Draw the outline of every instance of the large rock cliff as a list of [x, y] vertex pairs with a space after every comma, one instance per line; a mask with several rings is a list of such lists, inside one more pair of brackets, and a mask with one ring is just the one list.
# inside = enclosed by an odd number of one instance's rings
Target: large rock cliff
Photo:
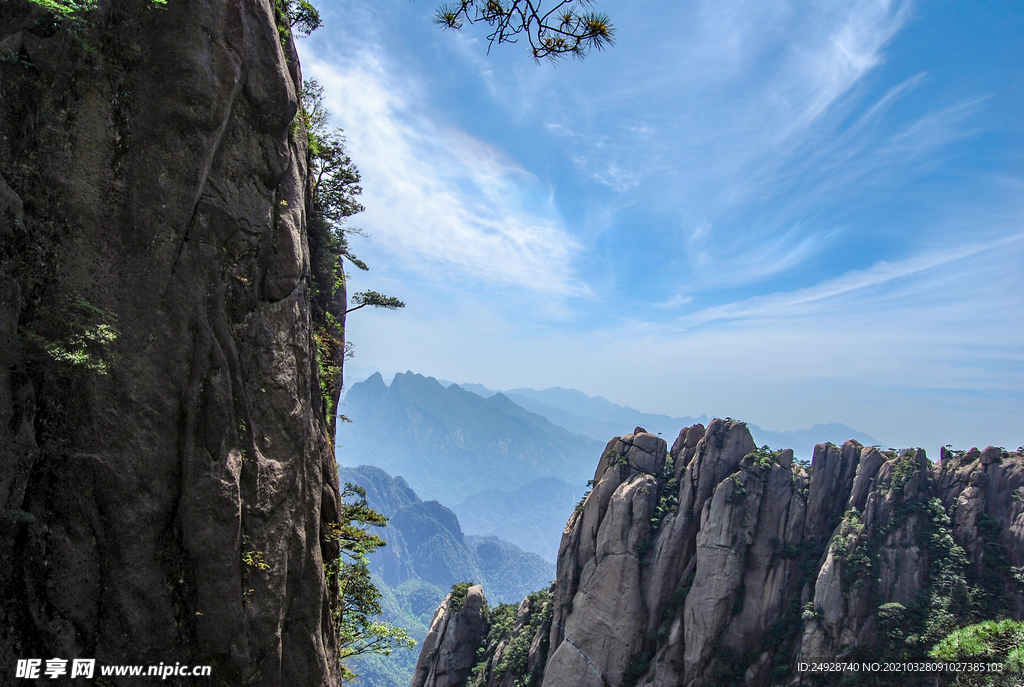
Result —
[[36, 4], [13, 0], [0, 8], [0, 483], [4, 523], [0, 540], [0, 666], [28, 657], [96, 658], [100, 664], [209, 664], [214, 685], [331, 685], [339, 683], [332, 606], [338, 592], [325, 581], [324, 563], [337, 557], [337, 545], [323, 537], [337, 518], [338, 488], [310, 321], [305, 137], [295, 117], [301, 79], [295, 49], [270, 0], [173, 0], [161, 6], [138, 0], [103, 1], [82, 17], [60, 20]]
[[[665, 441], [641, 430], [612, 440], [601, 458], [590, 494], [567, 522], [559, 555], [558, 577], [550, 591], [551, 626], [536, 624], [527, 663], [542, 669], [518, 672], [520, 683], [553, 687], [570, 684], [595, 687], [744, 685], [760, 687], [793, 683], [798, 663], [837, 659], [921, 659], [938, 640], [958, 627], [987, 618], [1024, 616], [1024, 455], [993, 448], [955, 453], [945, 450], [933, 466], [921, 450], [883, 451], [854, 442], [816, 445], [810, 466], [794, 464], [791, 451], [758, 450], [742, 422], [718, 420], [684, 429], [669, 450]], [[500, 642], [493, 637], [480, 645], [479, 656], [496, 655]], [[468, 684], [489, 685], [487, 667], [481, 663]], [[902, 674], [899, 679], [911, 683], [921, 675]]]

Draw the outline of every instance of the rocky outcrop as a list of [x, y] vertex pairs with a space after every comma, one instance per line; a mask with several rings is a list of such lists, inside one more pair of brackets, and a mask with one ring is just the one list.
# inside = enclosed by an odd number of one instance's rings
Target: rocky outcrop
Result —
[[456, 585], [435, 612], [429, 631], [422, 644], [420, 655], [413, 676], [412, 687], [452, 687], [465, 684], [475, 665], [477, 648], [487, 635], [488, 627], [486, 612], [487, 603], [480, 585]]
[[546, 590], [526, 597], [515, 611], [511, 631], [501, 623], [501, 607], [492, 615], [489, 632], [483, 649], [482, 660], [477, 665], [472, 676], [472, 684], [476, 687], [514, 687], [539, 684], [548, 654], [548, 635], [552, 608], [550, 595]]
[[[580, 586], [585, 565], [592, 562], [588, 578], [597, 575], [598, 579], [609, 579], [616, 574], [630, 575], [633, 567], [638, 574], [640, 568], [635, 549], [641, 536], [646, 542], [648, 534], [641, 525], [644, 511], [650, 518], [650, 506], [641, 502], [655, 498], [650, 480], [645, 480], [641, 466], [661, 468], [666, 456], [664, 440], [647, 434], [641, 444], [634, 446], [635, 433], [611, 440], [602, 455], [595, 477], [595, 484], [583, 505], [569, 518], [560, 547], [554, 594], [554, 615], [550, 645], [555, 653], [563, 642], [566, 620], [573, 610], [572, 603]], [[630, 492], [629, 499], [622, 493], [617, 500], [616, 525], [606, 527], [603, 553], [614, 552], [618, 561], [610, 562], [600, 573], [596, 572], [598, 547], [602, 524], [617, 491], [626, 481], [632, 484], [624, 489]], [[632, 511], [634, 494], [639, 497], [637, 505], [640, 511], [634, 519]], [[633, 548], [622, 538], [631, 539]]]
[[0, 179], [0, 498], [6, 523], [0, 536], [0, 585], [4, 598], [0, 630], [0, 664], [24, 657], [95, 657], [100, 664], [156, 664], [169, 661], [213, 666], [212, 685], [333, 685], [339, 682], [332, 608], [337, 592], [325, 578], [324, 567], [339, 551], [326, 534], [338, 518], [338, 486], [310, 319], [305, 135], [295, 121], [300, 83], [297, 55], [270, 1], [150, 2], [100, 2], [87, 16], [61, 24], [35, 3], [11, 1], [0, 11]]
[[543, 676], [528, 676], [543, 687], [566, 685], [692, 687], [733, 684], [761, 687], [793, 684], [797, 662], [837, 659], [921, 658], [945, 633], [981, 618], [1024, 618], [1024, 455], [993, 448], [955, 453], [944, 450], [939, 463], [931, 465], [922, 449], [884, 452], [855, 442], [816, 445], [811, 464], [794, 464], [792, 452], [756, 448], [744, 424], [729, 420], [683, 429], [669, 452], [662, 440], [641, 430], [611, 441], [601, 456], [592, 491], [569, 520], [564, 531], [552, 599], [553, 618], [546, 648]]
[[[879, 464], [880, 455], [876, 449], [863, 449], [855, 481], [871, 480], [876, 487], [868, 493], [862, 508], [848, 510], [832, 538], [816, 580], [812, 600], [813, 614], [804, 627], [799, 660], [810, 660], [848, 654], [856, 647], [868, 647], [876, 644], [878, 628], [875, 612], [880, 604], [872, 602], [872, 597], [907, 608], [913, 604], [927, 577], [930, 552], [922, 539], [927, 537], [925, 519], [945, 513], [940, 505], [936, 512], [930, 512], [927, 500], [930, 465], [922, 450], [906, 452], [902, 457]], [[849, 501], [855, 501], [856, 492], [852, 492]]]
[[[657, 491], [657, 480], [651, 475], [635, 474], [626, 478], [611, 495], [605, 516], [596, 529], [592, 555], [582, 566], [576, 591], [569, 600], [571, 611], [563, 616], [555, 636], [561, 640], [550, 644], [554, 648], [545, 670], [550, 683], [602, 687], [604, 675], [625, 669], [644, 634], [647, 611], [640, 584], [641, 564], [637, 548], [649, 538], [649, 521], [653, 513]], [[565, 608], [565, 587], [556, 587], [555, 606]], [[631, 468], [626, 464], [624, 472]]]
[[504, 604], [489, 608], [480, 587], [462, 583], [455, 586], [436, 612], [428, 635], [423, 644], [412, 682], [413, 687], [518, 687], [539, 685], [547, 659], [552, 610], [550, 589], [529, 594], [519, 605]]

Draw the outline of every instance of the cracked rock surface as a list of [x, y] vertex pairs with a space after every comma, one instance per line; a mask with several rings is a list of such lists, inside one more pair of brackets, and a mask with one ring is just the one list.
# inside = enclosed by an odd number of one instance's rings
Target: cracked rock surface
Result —
[[[339, 515], [336, 469], [320, 392], [309, 305], [308, 190], [305, 137], [292, 126], [301, 79], [293, 43], [281, 38], [271, 1], [213, 0], [203, 3], [100, 2], [76, 40], [31, 3], [8, 3], [0, 14], [0, 42], [12, 57], [0, 64], [4, 106], [0, 109], [0, 333], [0, 503], [14, 524], [0, 534], [0, 582], [5, 598], [0, 625], [0, 662], [10, 666], [19, 656], [95, 657], [100, 664], [156, 664], [167, 661], [212, 666], [212, 685], [339, 685], [331, 590], [323, 568], [338, 552], [324, 534]], [[24, 332], [47, 325], [45, 306], [56, 293], [85, 303], [113, 323], [118, 335], [101, 353], [110, 363], [105, 373], [38, 361]]]
[[[854, 442], [816, 445], [810, 466], [794, 463], [791, 450], [759, 451], [743, 423], [721, 419], [683, 429], [668, 452], [664, 441], [639, 429], [609, 442], [598, 463], [593, 488], [564, 527], [551, 603], [553, 613], [546, 645], [530, 652], [530, 661], [544, 664], [542, 687], [642, 685], [700, 687], [734, 684], [762, 687], [793, 684], [796, 662], [878, 656], [888, 632], [914, 629], [908, 610], [923, 598], [942, 610], [964, 600], [950, 584], [975, 585], [974, 613], [1024, 618], [1024, 586], [1016, 579], [1024, 564], [1024, 455], [991, 447], [955, 453], [943, 449], [939, 463], [930, 463], [923, 450], [883, 451]], [[944, 621], [970, 625], [972, 615]], [[481, 655], [499, 655], [484, 641]]]

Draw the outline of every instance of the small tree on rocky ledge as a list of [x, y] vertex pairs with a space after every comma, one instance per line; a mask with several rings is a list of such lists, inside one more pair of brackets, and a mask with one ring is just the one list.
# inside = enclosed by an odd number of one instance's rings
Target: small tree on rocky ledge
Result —
[[[367, 265], [352, 253], [349, 243], [349, 235], [366, 235], [348, 224], [348, 218], [365, 209], [357, 200], [362, 191], [359, 172], [346, 150], [345, 139], [340, 129], [329, 130], [328, 123], [330, 114], [324, 104], [323, 88], [314, 79], [303, 83], [300, 106], [293, 131], [297, 134], [300, 123], [306, 133], [312, 206], [307, 225], [311, 267], [311, 303], [320, 379], [325, 411], [331, 436], [335, 426], [335, 411], [343, 380], [343, 362], [350, 353], [345, 334], [345, 316], [349, 312], [365, 305], [394, 309], [405, 306], [399, 299], [371, 291], [356, 295], [352, 298], [367, 296], [369, 301], [360, 301], [357, 308], [347, 309], [346, 275], [344, 269], [343, 258], [362, 271], [368, 270]], [[294, 5], [286, 2], [283, 11], [289, 12]]]
[[405, 307], [405, 303], [394, 297], [384, 295], [377, 292], [368, 290], [368, 291], [354, 293], [350, 301], [357, 306], [346, 309], [346, 314], [368, 306], [377, 308], [393, 310]]
[[386, 544], [380, 536], [370, 531], [371, 526], [386, 527], [387, 518], [367, 505], [364, 489], [352, 483], [346, 483], [342, 495], [339, 524], [333, 525], [327, 535], [338, 542], [340, 549], [339, 558], [326, 569], [327, 575], [336, 575], [340, 592], [339, 604], [334, 612], [339, 641], [339, 657], [342, 662], [342, 680], [351, 680], [357, 676], [345, 662], [355, 657], [369, 653], [388, 655], [396, 648], [412, 649], [415, 644], [404, 629], [385, 622], [373, 620], [382, 613], [381, 593], [372, 582], [367, 556]]

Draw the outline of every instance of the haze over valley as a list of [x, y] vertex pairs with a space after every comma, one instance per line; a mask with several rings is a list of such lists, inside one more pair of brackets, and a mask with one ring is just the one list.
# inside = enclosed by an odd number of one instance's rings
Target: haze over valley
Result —
[[[474, 383], [456, 384], [409, 372], [392, 375], [387, 385], [378, 371], [351, 385], [338, 410], [352, 421], [337, 424], [338, 464], [348, 466], [373, 465], [402, 478], [423, 498], [435, 499], [458, 515], [463, 530], [471, 534], [498, 536], [554, 563], [564, 523], [593, 478], [593, 462], [610, 438], [628, 433], [638, 426], [671, 442], [683, 427], [710, 422], [709, 417], [672, 417], [642, 412], [570, 389], [535, 390], [521, 387], [499, 392]], [[865, 433], [837, 423], [788, 432], [769, 431], [747, 423], [755, 442], [776, 449], [793, 448], [795, 459], [809, 461], [815, 444], [853, 439], [869, 446], [881, 443]]]

